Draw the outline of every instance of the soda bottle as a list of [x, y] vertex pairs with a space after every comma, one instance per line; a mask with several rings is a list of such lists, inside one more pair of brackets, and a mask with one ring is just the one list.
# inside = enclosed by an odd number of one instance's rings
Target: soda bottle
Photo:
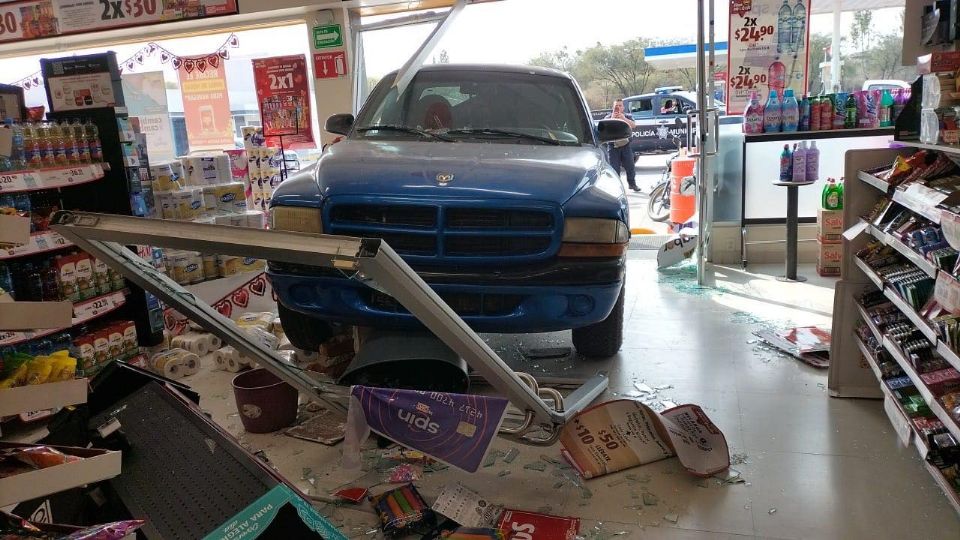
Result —
[[65, 140], [61, 124], [54, 120], [50, 125], [50, 132], [53, 143], [55, 155], [55, 159], [57, 166], [66, 166], [68, 163]]
[[768, 100], [764, 108], [763, 124], [765, 133], [773, 133], [781, 131], [782, 117], [782, 108], [781, 103], [778, 99], [776, 90], [771, 90], [769, 96]]
[[56, 268], [51, 265], [49, 260], [44, 262], [41, 274], [42, 301], [61, 301], [62, 297], [59, 285], [58, 272]]
[[781, 109], [782, 132], [793, 132], [797, 131], [799, 122], [799, 105], [795, 97], [792, 89], [786, 89], [785, 91]]
[[744, 113], [744, 117], [743, 132], [749, 134], [763, 133], [763, 113], [764, 109], [759, 101], [759, 97], [756, 91], [751, 91], [750, 101]]
[[76, 144], [78, 159], [78, 163], [84, 164], [91, 163], [91, 158], [90, 149], [85, 136], [85, 131], [84, 124], [78, 119], [74, 119], [71, 125], [72, 136]]
[[42, 161], [42, 167], [52, 167], [56, 166], [56, 160], [55, 143], [52, 136], [50, 124], [46, 123], [41, 123], [39, 129], [39, 141], [41, 149]]
[[35, 301], [43, 301], [43, 281], [40, 271], [34, 267], [30, 262], [25, 264], [24, 274], [26, 285], [26, 289], [28, 300]]
[[87, 120], [84, 125], [84, 132], [86, 141], [89, 148], [91, 162], [97, 163], [103, 161], [103, 157], [101, 143], [97, 126], [92, 121]]
[[894, 100], [888, 89], [884, 89], [880, 100], [879, 113], [879, 123], [880, 127], [888, 127], [893, 125], [893, 110]]
[[850, 93], [847, 97], [845, 104], [844, 121], [843, 127], [847, 129], [857, 128], [857, 100], [854, 93]]

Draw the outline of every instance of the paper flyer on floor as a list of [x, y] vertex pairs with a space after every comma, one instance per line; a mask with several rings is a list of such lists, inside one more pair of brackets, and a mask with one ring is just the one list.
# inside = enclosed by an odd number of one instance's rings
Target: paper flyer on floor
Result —
[[723, 435], [698, 405], [683, 405], [658, 413], [636, 400], [615, 400], [589, 408], [577, 415], [564, 427], [560, 437], [562, 455], [587, 479], [676, 456], [687, 470], [696, 475], [708, 476], [729, 468], [729, 449]]

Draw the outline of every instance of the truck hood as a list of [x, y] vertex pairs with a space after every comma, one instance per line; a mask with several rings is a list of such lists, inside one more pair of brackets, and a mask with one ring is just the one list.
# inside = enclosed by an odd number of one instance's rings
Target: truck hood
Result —
[[[529, 199], [564, 204], [586, 183], [596, 179], [603, 167], [601, 150], [596, 147], [555, 146], [465, 142], [387, 141], [345, 140], [330, 147], [317, 166], [316, 178], [322, 197], [334, 197], [340, 195], [372, 195], [435, 198]], [[452, 175], [452, 179], [441, 185], [438, 175], [442, 178]]]

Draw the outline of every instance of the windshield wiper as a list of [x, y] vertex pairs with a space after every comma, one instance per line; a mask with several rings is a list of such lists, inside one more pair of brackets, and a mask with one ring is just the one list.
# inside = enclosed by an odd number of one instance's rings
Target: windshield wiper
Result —
[[561, 141], [546, 137], [539, 136], [517, 131], [513, 131], [489, 128], [465, 128], [461, 129], [450, 130], [446, 132], [449, 135], [461, 134], [468, 135], [472, 134], [489, 135], [496, 135], [508, 137], [536, 140], [547, 144], [556, 145], [562, 145]]
[[378, 131], [391, 131], [415, 134], [425, 137], [440, 140], [447, 142], [456, 142], [454, 139], [419, 129], [411, 127], [399, 125], [371, 125], [369, 126], [357, 128], [357, 132]]

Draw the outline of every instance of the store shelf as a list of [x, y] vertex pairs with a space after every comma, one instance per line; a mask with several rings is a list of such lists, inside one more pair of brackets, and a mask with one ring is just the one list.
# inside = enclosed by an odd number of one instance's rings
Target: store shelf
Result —
[[864, 356], [878, 380], [883, 384], [883, 381], [881, 373], [872, 352], [857, 335], [855, 337], [856, 342], [860, 351]]
[[854, 256], [855, 265], [860, 268], [868, 278], [872, 282], [880, 289], [883, 289], [883, 281], [863, 260], [858, 257]]
[[897, 345], [888, 338], [886, 336], [883, 341], [884, 348], [888, 351], [915, 386], [920, 394], [935, 416], [944, 424], [954, 437], [960, 439], [960, 427], [951, 417], [923, 382], [918, 373], [903, 354]]
[[746, 143], [759, 142], [786, 141], [792, 141], [830, 139], [879, 136], [889, 135], [892, 137], [894, 133], [894, 127], [885, 127], [881, 128], [865, 128], [785, 132], [754, 134], [745, 134], [744, 137]]
[[59, 188], [82, 184], [98, 180], [104, 177], [105, 168], [103, 164], [97, 163], [73, 166], [0, 173], [0, 193], [10, 193]]
[[858, 178], [862, 181], [876, 188], [885, 193], [889, 192], [891, 185], [886, 181], [866, 171], [858, 171]]
[[28, 243], [23, 244], [12, 247], [0, 249], [0, 260], [4, 260], [43, 253], [73, 246], [71, 242], [67, 240], [58, 233], [51, 231], [44, 231], [32, 234]]
[[960, 146], [954, 146], [930, 144], [922, 143], [918, 141], [898, 140], [894, 140], [894, 144], [902, 146], [943, 152], [949, 154], [960, 155]]
[[[74, 303], [73, 316], [70, 327], [88, 322], [118, 308], [124, 304], [126, 300], [125, 295], [127, 290], [108, 293], [97, 297]], [[0, 332], [0, 346], [14, 345], [56, 333], [64, 330], [69, 327], [48, 329], [25, 332]]]
[[936, 346], [937, 351], [951, 366], [960, 371], [960, 356], [945, 343], [941, 341], [937, 341]]
[[[944, 493], [956, 512], [960, 513], [960, 496], [949, 483], [940, 470], [934, 466], [924, 461], [923, 463], [925, 467], [934, 479]], [[915, 441], [919, 438], [915, 437]]]
[[870, 225], [871, 234], [876, 238], [885, 244], [893, 248], [907, 259], [914, 265], [932, 278], [936, 278], [938, 270], [932, 262], [927, 260], [920, 254], [895, 237], [882, 231], [874, 226]]
[[884, 290], [884, 295], [893, 303], [897, 306], [931, 343], [936, 344], [938, 338], [934, 329], [928, 324], [926, 320], [922, 317], [893, 290], [888, 288]]
[[87, 395], [88, 383], [87, 379], [75, 379], [73, 380], [17, 387], [5, 389], [0, 389], [0, 416], [5, 416], [83, 403], [87, 402]]
[[[0, 506], [10, 506], [18, 503], [115, 477], [121, 473], [121, 452], [91, 448], [81, 448], [54, 446], [56, 450], [83, 458], [77, 461], [11, 475], [0, 479]], [[0, 451], [29, 445], [15, 443], [0, 442]]]
[[861, 305], [857, 303], [857, 307], [861, 318], [864, 322], [869, 328], [874, 337], [878, 342], [882, 342], [883, 337], [882, 333], [869, 316], [865, 308]]

